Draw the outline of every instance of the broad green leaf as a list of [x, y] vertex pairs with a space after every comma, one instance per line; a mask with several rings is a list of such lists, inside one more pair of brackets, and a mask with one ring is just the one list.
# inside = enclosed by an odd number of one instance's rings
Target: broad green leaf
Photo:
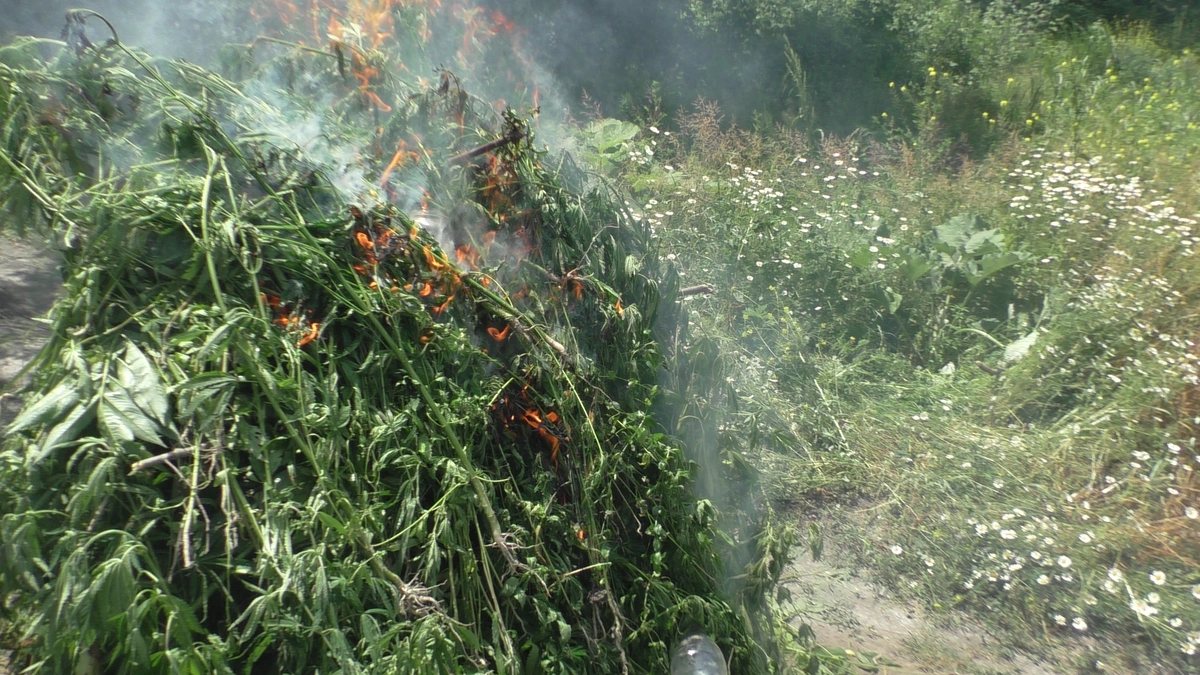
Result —
[[902, 302], [904, 296], [901, 294], [894, 291], [891, 287], [884, 288], [884, 291], [888, 305], [889, 313], [895, 314]]
[[619, 149], [622, 144], [635, 138], [641, 131], [640, 127], [631, 123], [611, 118], [607, 118], [590, 123], [583, 131], [587, 144], [600, 153], [606, 153]]
[[873, 265], [878, 254], [873, 253], [866, 249], [863, 249], [856, 253], [851, 258], [851, 263], [857, 267], [864, 269], [870, 269]]
[[541, 653], [539, 647], [535, 644], [530, 644], [529, 653], [526, 659], [525, 672], [527, 673], [534, 674], [542, 672], [540, 661]]
[[918, 253], [913, 252], [899, 267], [902, 274], [910, 281], [916, 281], [928, 273], [934, 266], [933, 262]]
[[978, 227], [979, 219], [974, 215], [961, 215], [953, 218], [943, 225], [934, 227], [937, 241], [954, 249], [964, 249], [972, 234]]
[[1003, 250], [1004, 240], [1003, 236], [995, 229], [974, 232], [962, 246], [962, 250], [968, 255], [972, 256], [976, 256]]
[[1024, 261], [1027, 256], [1014, 252], [1008, 252], [989, 255], [984, 256], [979, 262], [981, 276], [985, 278], [990, 277], [1001, 270]]
[[66, 380], [31, 405], [24, 409], [5, 431], [6, 436], [40, 425], [57, 422], [67, 411], [72, 409], [81, 399], [76, 381]]

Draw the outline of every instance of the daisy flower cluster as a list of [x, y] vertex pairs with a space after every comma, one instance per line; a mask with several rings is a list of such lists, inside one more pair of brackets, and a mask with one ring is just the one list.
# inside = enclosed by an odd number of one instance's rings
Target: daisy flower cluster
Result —
[[[1068, 151], [1054, 152], [1039, 148], [1034, 150], [1009, 174], [1009, 209], [1018, 219], [1026, 221], [1037, 237], [1060, 237], [1067, 250], [1078, 250], [1099, 244], [1114, 243], [1140, 248], [1147, 244], [1156, 246], [1165, 240], [1185, 255], [1192, 256], [1200, 239], [1200, 214], [1185, 215], [1138, 176], [1139, 161], [1129, 160], [1124, 170], [1098, 156], [1083, 159]], [[1049, 264], [1053, 257], [1041, 260]]]
[[[969, 475], [977, 487], [961, 489], [958, 508], [932, 512], [915, 536], [882, 542], [885, 562], [899, 573], [900, 582], [916, 588], [925, 585], [935, 591], [951, 587], [962, 600], [984, 606], [1039, 608], [1049, 622], [1073, 633], [1089, 632], [1094, 625], [1115, 626], [1127, 621], [1144, 623], [1175, 642], [1182, 654], [1193, 655], [1200, 645], [1200, 571], [1138, 554], [1154, 543], [1178, 548], [1182, 538], [1194, 540], [1200, 535], [1200, 512], [1195, 491], [1189, 489], [1200, 460], [1195, 440], [1166, 442], [1155, 454], [1136, 450], [1127, 462], [1108, 462], [1108, 470], [1086, 487], [1057, 501], [1033, 502], [1028, 484], [996, 477], [1003, 469], [1032, 477], [1035, 483], [1050, 483], [1049, 475], [1038, 472], [1047, 445], [1027, 433], [1006, 439], [985, 431], [963, 439], [975, 448], [941, 455], [929, 452], [903, 458], [902, 471], [938, 476]], [[1151, 517], [1149, 508], [1132, 508], [1157, 493], [1161, 515]], [[1124, 491], [1134, 492], [1134, 503], [1125, 499]], [[991, 511], [994, 516], [966, 515]]]

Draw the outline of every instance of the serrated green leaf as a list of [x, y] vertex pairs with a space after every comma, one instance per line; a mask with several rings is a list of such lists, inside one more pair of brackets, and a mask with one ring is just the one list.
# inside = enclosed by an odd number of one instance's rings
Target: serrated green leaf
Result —
[[642, 270], [642, 262], [635, 255], [628, 255], [625, 259], [625, 274], [630, 277], [637, 275]]
[[87, 401], [76, 406], [63, 420], [43, 434], [40, 440], [38, 452], [28, 460], [33, 467], [41, 463], [55, 448], [75, 440], [83, 429], [90, 425], [95, 418], [96, 407], [93, 401]]
[[169, 423], [169, 406], [168, 397], [157, 370], [145, 355], [133, 342], [129, 342], [126, 347], [125, 358], [118, 361], [118, 380], [129, 393], [134, 403], [161, 426], [166, 427]]
[[204, 361], [219, 351], [226, 349], [228, 340], [232, 335], [232, 329], [234, 327], [230, 324], [224, 324], [219, 327], [210, 335], [196, 355], [196, 359], [200, 361]]
[[191, 380], [177, 389], [179, 404], [179, 416], [185, 419], [190, 417], [206, 402], [219, 395], [225, 401], [231, 395], [233, 386], [238, 382], [238, 378], [222, 373], [207, 373]]
[[62, 418], [64, 414], [75, 406], [81, 398], [77, 385], [74, 381], [67, 380], [62, 382], [47, 394], [23, 410], [4, 432], [9, 435], [44, 424], [52, 424]]
[[100, 418], [102, 426], [114, 439], [124, 442], [136, 440], [161, 446], [162, 441], [159, 426], [135, 404], [126, 389], [110, 382], [110, 386], [103, 394], [100, 401]]

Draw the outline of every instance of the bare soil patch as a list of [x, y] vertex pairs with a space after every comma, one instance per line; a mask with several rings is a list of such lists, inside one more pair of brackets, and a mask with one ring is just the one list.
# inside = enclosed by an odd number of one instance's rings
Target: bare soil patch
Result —
[[15, 416], [20, 406], [20, 401], [9, 394], [21, 384], [13, 381], [48, 339], [49, 329], [47, 324], [35, 320], [46, 315], [63, 284], [58, 269], [58, 258], [45, 244], [31, 239], [17, 239], [7, 236], [0, 236], [0, 391], [6, 392], [0, 399], [0, 426], [5, 425]]
[[925, 674], [944, 675], [1051, 675], [1067, 672], [1037, 661], [1028, 655], [1002, 649], [999, 641], [987, 633], [984, 627], [964, 616], [932, 616], [916, 604], [905, 600], [859, 576], [835, 560], [814, 562], [806, 549], [794, 559], [785, 580], [802, 612], [791, 621], [809, 623], [821, 645], [842, 647], [862, 653], [876, 653], [894, 665], [883, 665], [881, 671], [894, 675]]
[[992, 630], [979, 619], [958, 611], [928, 610], [918, 601], [873, 582], [870, 570], [854, 550], [864, 528], [870, 528], [862, 516], [863, 509], [828, 507], [822, 514], [796, 517], [804, 524], [816, 519], [824, 533], [824, 553], [820, 561], [813, 561], [808, 547], [799, 547], [782, 579], [793, 597], [794, 615], [788, 619], [794, 627], [807, 622], [820, 645], [849, 649], [862, 654], [878, 654], [881, 675], [1074, 675], [1085, 672], [1118, 675], [1150, 674], [1141, 666], [1126, 663], [1126, 648], [1091, 638], [1067, 641], [1049, 639], [1036, 646], [1036, 654], [1014, 646], [1011, 639]]

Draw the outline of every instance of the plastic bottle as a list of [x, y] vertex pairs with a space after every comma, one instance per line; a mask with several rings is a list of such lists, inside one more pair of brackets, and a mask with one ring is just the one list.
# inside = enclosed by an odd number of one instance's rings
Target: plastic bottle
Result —
[[704, 633], [698, 632], [693, 632], [684, 637], [673, 651], [670, 663], [670, 675], [729, 675], [724, 655], [716, 643]]

